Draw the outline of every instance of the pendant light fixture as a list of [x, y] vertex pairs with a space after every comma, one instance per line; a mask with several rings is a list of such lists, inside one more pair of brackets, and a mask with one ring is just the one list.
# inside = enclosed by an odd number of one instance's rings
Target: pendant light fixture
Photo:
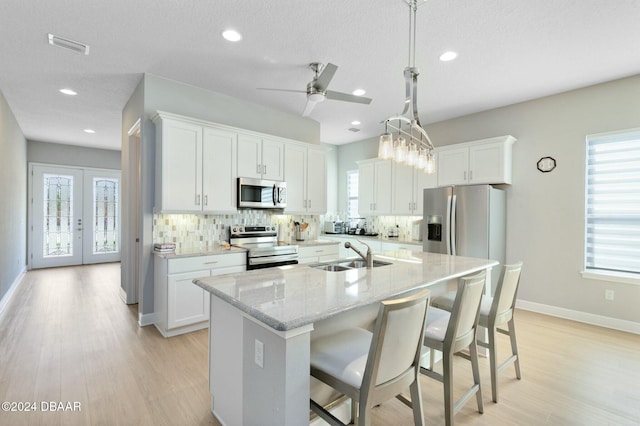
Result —
[[[387, 118], [384, 122], [385, 132], [380, 136], [378, 156], [381, 159], [392, 159], [399, 163], [404, 163], [423, 170], [428, 173], [435, 173], [435, 163], [433, 153], [434, 147], [428, 135], [420, 123], [417, 106], [417, 95], [418, 83], [417, 79], [419, 72], [415, 65], [416, 35], [416, 13], [418, 6], [427, 0], [406, 0], [409, 7], [409, 63], [404, 71], [406, 95], [404, 109], [401, 114]], [[393, 138], [392, 132], [397, 132], [397, 137]]]

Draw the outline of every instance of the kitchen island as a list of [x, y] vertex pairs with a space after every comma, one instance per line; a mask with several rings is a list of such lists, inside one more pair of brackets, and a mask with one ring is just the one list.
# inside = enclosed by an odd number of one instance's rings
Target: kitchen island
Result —
[[293, 265], [197, 279], [193, 282], [211, 293], [209, 346], [209, 375], [212, 411], [221, 423], [227, 425], [308, 425], [310, 385], [309, 367], [310, 343], [316, 333], [330, 332], [338, 327], [361, 325], [367, 321], [373, 321], [380, 301], [497, 266], [497, 261], [401, 250], [374, 256], [375, 261], [391, 263], [371, 269], [355, 268], [336, 272], [317, 269], [307, 265]]

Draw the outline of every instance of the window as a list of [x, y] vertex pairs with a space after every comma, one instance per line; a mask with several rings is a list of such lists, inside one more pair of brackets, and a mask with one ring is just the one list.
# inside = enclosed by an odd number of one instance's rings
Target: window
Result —
[[630, 276], [640, 279], [640, 128], [628, 131], [587, 136], [586, 199], [585, 267], [587, 273], [591, 272], [615, 275]]
[[359, 218], [358, 207], [358, 179], [359, 175], [357, 170], [347, 171], [347, 218]]

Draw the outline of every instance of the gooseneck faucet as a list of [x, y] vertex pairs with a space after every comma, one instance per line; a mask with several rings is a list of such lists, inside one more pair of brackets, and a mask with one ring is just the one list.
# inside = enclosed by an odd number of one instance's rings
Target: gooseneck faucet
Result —
[[349, 248], [350, 248], [356, 252], [360, 257], [365, 260], [367, 269], [371, 269], [373, 265], [373, 261], [372, 252], [369, 246], [365, 243], [360, 240], [357, 240], [366, 247], [367, 247], [367, 251], [366, 255], [363, 255], [363, 253], [355, 247], [349, 242], [345, 242], [344, 247], [348, 249]]

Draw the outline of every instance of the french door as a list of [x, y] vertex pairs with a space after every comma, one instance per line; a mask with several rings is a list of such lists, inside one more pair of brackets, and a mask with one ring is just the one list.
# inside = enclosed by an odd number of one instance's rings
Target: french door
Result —
[[31, 172], [31, 254], [30, 263], [32, 268], [40, 268], [120, 261], [120, 171], [41, 165], [33, 164]]

